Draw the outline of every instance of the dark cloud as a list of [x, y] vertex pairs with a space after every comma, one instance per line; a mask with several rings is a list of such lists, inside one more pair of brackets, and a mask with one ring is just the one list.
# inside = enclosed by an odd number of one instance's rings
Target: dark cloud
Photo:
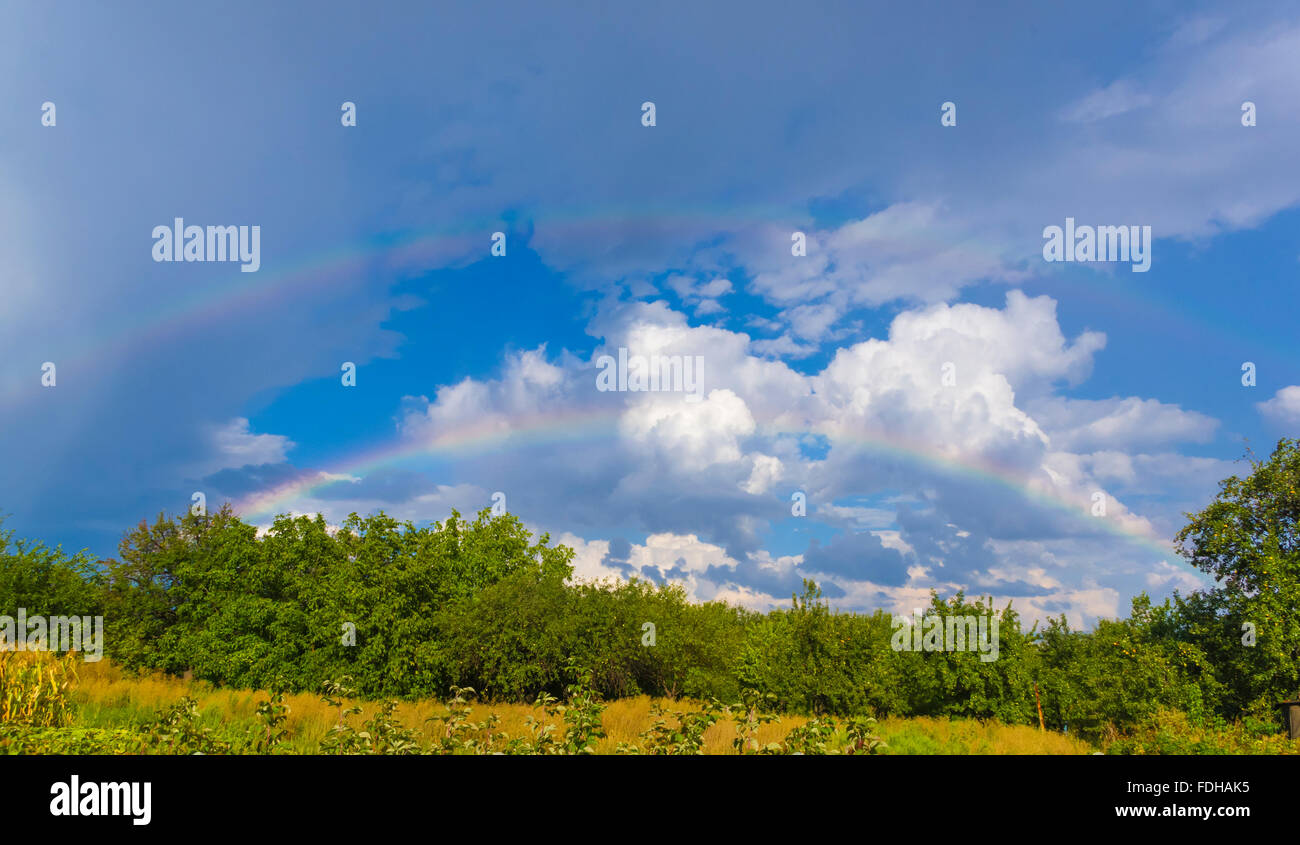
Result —
[[907, 582], [907, 562], [897, 550], [886, 548], [878, 536], [868, 533], [846, 533], [835, 536], [828, 544], [823, 545], [814, 537], [804, 555], [803, 569], [813, 572], [820, 572], [860, 581], [867, 581], [888, 586], [900, 586]]

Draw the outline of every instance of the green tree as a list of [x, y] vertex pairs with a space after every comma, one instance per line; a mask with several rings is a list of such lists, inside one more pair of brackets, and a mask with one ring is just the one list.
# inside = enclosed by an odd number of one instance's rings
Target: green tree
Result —
[[1179, 600], [1188, 635], [1202, 646], [1226, 687], [1221, 709], [1228, 717], [1249, 714], [1265, 718], [1275, 714], [1276, 700], [1300, 694], [1300, 441], [1283, 438], [1266, 462], [1249, 457], [1251, 471], [1244, 479], [1235, 475], [1221, 482], [1219, 493], [1207, 508], [1189, 516], [1190, 522], [1176, 535], [1180, 552], [1190, 563], [1215, 578], [1216, 587]]
[[12, 530], [5, 530], [0, 518], [0, 615], [14, 616], [19, 608], [25, 608], [30, 615], [101, 615], [103, 607], [103, 574], [85, 551], [69, 556], [60, 548], [51, 549], [43, 544], [14, 539]]

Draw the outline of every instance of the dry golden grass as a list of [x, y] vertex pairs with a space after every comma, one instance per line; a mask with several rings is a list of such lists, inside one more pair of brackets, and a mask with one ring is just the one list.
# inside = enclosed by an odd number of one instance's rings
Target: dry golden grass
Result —
[[[106, 660], [84, 665], [72, 692], [76, 702], [93, 710], [133, 713], [146, 717], [189, 696], [197, 700], [201, 712], [220, 715], [223, 722], [256, 722], [258, 703], [269, 698], [266, 692], [211, 688], [209, 684], [159, 675], [143, 677], [130, 676]], [[642, 696], [609, 702], [601, 719], [607, 736], [595, 746], [598, 753], [614, 753], [620, 742], [635, 743], [652, 722], [650, 696]], [[287, 725], [295, 747], [301, 750], [314, 749], [337, 721], [338, 713], [315, 694], [291, 694], [284, 697], [290, 708]], [[498, 730], [513, 736], [529, 736], [528, 715], [542, 722], [556, 722], [541, 708], [511, 703], [475, 704], [469, 719], [478, 723], [494, 712], [500, 719]], [[447, 713], [440, 701], [401, 702], [395, 713], [402, 724], [430, 740], [440, 725], [426, 720]], [[705, 733], [706, 754], [733, 754], [734, 724], [717, 723]], [[789, 729], [807, 720], [799, 716], [787, 716], [778, 724], [763, 725], [759, 731], [760, 743], [779, 741]], [[699, 709], [695, 702], [659, 699], [666, 709], [687, 711]], [[377, 702], [358, 702], [363, 712], [351, 718], [354, 725], [369, 718], [378, 708]]]
[[[144, 720], [188, 695], [198, 700], [200, 711], [215, 722], [257, 724], [256, 705], [269, 697], [266, 692], [216, 689], [207, 684], [163, 676], [141, 677], [129, 676], [106, 660], [83, 665], [71, 694], [92, 721], [98, 713], [101, 720], [120, 723], [125, 715]], [[1030, 727], [987, 722], [922, 718], [888, 718], [881, 721], [877, 732], [890, 744], [886, 753], [939, 754], [1087, 754], [1094, 749], [1071, 737]], [[314, 694], [295, 694], [284, 697], [290, 708], [287, 725], [295, 750], [313, 753], [337, 720], [337, 712]], [[602, 717], [607, 736], [595, 746], [598, 753], [613, 753], [620, 742], [635, 743], [652, 722], [650, 696], [642, 696], [609, 702]], [[541, 709], [521, 704], [475, 704], [469, 719], [478, 723], [494, 712], [500, 719], [498, 730], [513, 736], [530, 736], [526, 718], [530, 715], [542, 722], [556, 722]], [[447, 712], [440, 701], [401, 702], [396, 712], [397, 719], [429, 740], [440, 725], [426, 720]], [[704, 734], [706, 754], [734, 754], [735, 723], [719, 722]], [[760, 726], [758, 738], [761, 744], [779, 741], [794, 727], [806, 723], [806, 717], [786, 715], [779, 722]], [[698, 710], [695, 702], [661, 700], [667, 710]], [[358, 702], [362, 706], [361, 721], [370, 717], [379, 706], [373, 702]]]
[[1095, 749], [1087, 743], [1072, 736], [1023, 725], [1010, 725], [992, 721], [984, 722], [969, 719], [953, 720], [925, 717], [896, 718], [890, 716], [879, 723], [877, 733], [890, 744], [892, 753], [917, 754], [1032, 755], [1068, 755], [1091, 754]]

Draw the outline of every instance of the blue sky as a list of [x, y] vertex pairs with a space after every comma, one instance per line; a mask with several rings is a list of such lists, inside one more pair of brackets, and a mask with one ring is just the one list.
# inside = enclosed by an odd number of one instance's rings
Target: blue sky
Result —
[[[1201, 580], [1169, 551], [1184, 511], [1203, 507], [1249, 446], [1261, 454], [1300, 429], [1300, 363], [1294, 329], [1300, 212], [1300, 18], [1283, 4], [984, 4], [956, 12], [944, 5], [655, 4], [641, 9], [558, 4], [387, 4], [230, 4], [217, 13], [152, 2], [57, 12], [40, 3], [0, 3], [0, 397], [0, 510], [18, 534], [109, 557], [130, 524], [187, 508], [195, 490], [266, 525], [273, 510], [343, 517], [380, 509], [420, 523], [489, 506], [496, 491], [529, 527], [575, 546], [578, 576], [680, 580], [694, 596], [768, 608], [813, 576], [841, 608], [910, 611], [933, 589], [989, 594], [1031, 616], [1065, 613], [1076, 623], [1125, 612], [1131, 595], [1194, 588]], [[1151, 226], [1152, 267], [1043, 261], [1043, 230], [1070, 217], [1082, 224]], [[262, 265], [153, 262], [151, 230], [179, 216], [194, 225], [259, 225]], [[703, 401], [672, 392], [598, 392], [598, 357], [631, 353], [701, 356]], [[357, 386], [341, 385], [342, 362], [357, 364]], [[807, 255], [791, 256], [791, 233], [806, 233]], [[494, 231], [506, 232], [506, 256], [489, 254]], [[942, 103], [956, 103], [956, 126], [940, 125]], [[341, 125], [343, 102], [356, 103], [357, 126]], [[57, 364], [56, 386], [40, 384], [45, 361]], [[791, 515], [792, 493], [805, 494], [807, 515]], [[1256, 104], [1257, 125], [1242, 126], [1244, 101]], [[642, 125], [642, 102], [655, 102], [656, 125]], [[42, 103], [55, 103], [56, 125], [42, 126]], [[1256, 386], [1241, 385], [1245, 361], [1256, 364]]]

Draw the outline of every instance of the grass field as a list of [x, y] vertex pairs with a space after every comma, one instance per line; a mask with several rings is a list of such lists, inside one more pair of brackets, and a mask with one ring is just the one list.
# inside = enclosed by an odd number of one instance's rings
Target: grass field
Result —
[[[266, 692], [212, 688], [206, 683], [159, 676], [133, 678], [106, 661], [80, 665], [71, 692], [79, 727], [112, 728], [149, 723], [159, 711], [189, 696], [197, 700], [205, 725], [222, 734], [240, 734], [259, 725], [257, 704], [268, 699]], [[1030, 727], [977, 721], [922, 718], [889, 718], [879, 721], [876, 732], [887, 744], [883, 754], [1089, 754], [1095, 749], [1075, 738]], [[287, 695], [289, 744], [298, 753], [315, 753], [337, 719], [337, 711], [314, 694]], [[652, 698], [641, 696], [608, 702], [601, 721], [607, 736], [596, 745], [597, 753], [613, 753], [620, 742], [635, 743], [652, 722]], [[520, 704], [477, 704], [470, 718], [478, 722], [492, 712], [500, 716], [500, 728], [512, 736], [529, 734], [526, 717], [555, 722], [542, 709]], [[440, 701], [403, 702], [395, 712], [398, 720], [431, 740], [438, 725], [425, 720], [446, 712]], [[711, 726], [703, 737], [706, 754], [733, 754], [734, 723], [724, 722]], [[806, 717], [789, 715], [758, 729], [758, 741], [763, 744], [780, 741], [794, 727], [805, 724]], [[699, 707], [688, 701], [665, 701], [667, 709], [693, 710]], [[369, 718], [379, 706], [373, 702], [358, 702], [364, 710], [353, 720]]]

